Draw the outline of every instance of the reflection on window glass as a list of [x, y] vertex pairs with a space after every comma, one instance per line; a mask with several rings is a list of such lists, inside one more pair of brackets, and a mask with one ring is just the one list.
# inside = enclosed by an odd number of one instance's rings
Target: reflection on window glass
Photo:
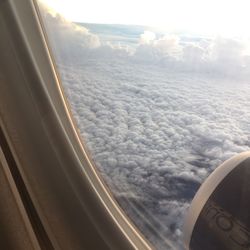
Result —
[[[248, 81], [250, 74], [250, 54], [248, 38], [243, 25], [246, 17], [236, 11], [244, 11], [244, 5], [230, 3], [225, 8], [226, 1], [210, 1], [200, 4], [204, 1], [149, 1], [145, 6], [129, 1], [126, 5], [109, 0], [100, 7], [96, 0], [89, 4], [78, 4], [74, 1], [64, 1], [60, 4], [55, 0], [49, 4], [67, 16], [67, 20], [42, 4], [40, 4], [48, 35], [67, 96], [81, 133], [95, 163], [120, 205], [146, 237], [159, 249], [182, 249], [182, 224], [185, 213], [198, 188], [208, 175], [223, 161], [240, 152], [249, 150], [250, 143], [249, 108], [250, 85]], [[162, 2], [169, 4], [170, 8], [161, 6]], [[242, 17], [231, 18], [237, 14]], [[95, 6], [103, 11], [94, 10]]]

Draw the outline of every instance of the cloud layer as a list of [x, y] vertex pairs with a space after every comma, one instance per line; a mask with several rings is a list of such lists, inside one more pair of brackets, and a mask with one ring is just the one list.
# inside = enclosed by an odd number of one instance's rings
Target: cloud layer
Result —
[[[129, 214], [154, 242], [164, 249], [160, 240], [167, 237], [172, 242], [176, 242], [181, 232], [182, 221], [175, 218], [183, 218], [185, 211], [198, 188], [211, 171], [225, 160], [236, 154], [249, 149], [250, 133], [249, 123], [250, 115], [248, 111], [250, 107], [248, 100], [250, 85], [243, 83], [237, 83], [222, 79], [209, 79], [205, 76], [195, 76], [188, 73], [180, 74], [168, 73], [156, 67], [145, 67], [118, 63], [111, 65], [93, 65], [76, 68], [61, 65], [61, 72], [63, 76], [63, 82], [80, 129], [96, 163], [117, 198]], [[141, 220], [146, 211], [147, 221]], [[152, 234], [155, 229], [158, 233]]]
[[69, 57], [74, 58], [74, 62], [82, 63], [87, 60], [107, 60], [114, 59], [158, 66], [163, 67], [167, 70], [186, 72], [195, 72], [204, 73], [212, 75], [220, 75], [239, 78], [250, 76], [250, 58], [249, 41], [237, 40], [237, 39], [217, 37], [212, 39], [206, 38], [199, 38], [166, 34], [155, 33], [151, 30], [145, 30], [143, 34], [138, 34], [137, 43], [132, 46], [124, 35], [119, 36], [119, 32], [112, 36], [120, 39], [121, 43], [117, 43], [107, 42], [108, 38], [102, 39], [97, 35], [92, 33], [82, 25], [77, 25], [66, 20], [58, 14], [52, 14], [46, 10], [42, 12], [47, 24], [47, 31], [49, 34], [53, 48], [57, 51], [56, 55], [59, 56], [61, 61], [65, 61]]
[[[250, 85], [242, 80], [248, 72], [249, 59], [246, 55], [244, 44], [236, 40], [219, 38], [213, 40], [203, 39], [188, 41], [174, 35], [158, 36], [150, 31], [146, 31], [138, 37], [138, 45], [136, 46], [103, 43], [97, 35], [92, 34], [86, 29], [70, 23], [58, 16], [47, 14], [45, 18], [50, 39], [54, 51], [64, 87], [80, 130], [100, 171], [121, 205], [147, 237], [160, 249], [173, 248], [181, 248], [181, 235], [182, 219], [197, 189], [211, 171], [228, 158], [240, 152], [248, 150], [250, 145], [249, 104]], [[226, 76], [235, 76], [231, 80]]]

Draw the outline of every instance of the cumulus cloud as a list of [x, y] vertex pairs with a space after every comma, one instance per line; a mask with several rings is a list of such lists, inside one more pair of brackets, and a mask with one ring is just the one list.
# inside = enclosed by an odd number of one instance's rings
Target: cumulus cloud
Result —
[[186, 63], [191, 64], [198, 64], [205, 61], [206, 59], [206, 52], [205, 48], [202, 47], [198, 44], [192, 43], [188, 43], [190, 44], [186, 44], [183, 48], [183, 59]]
[[[57, 16], [45, 16], [48, 23], [56, 21], [55, 26], [50, 26], [50, 33], [64, 87], [80, 130], [96, 164], [120, 204], [146, 236], [160, 249], [181, 249], [181, 239], [182, 219], [197, 189], [211, 171], [228, 158], [240, 152], [248, 150], [250, 145], [249, 112], [250, 106], [249, 102], [250, 86], [243, 81], [224, 78], [222, 72], [226, 73], [233, 67], [241, 68], [243, 64], [248, 65], [250, 60], [245, 54], [245, 47], [235, 40], [224, 39], [189, 41], [183, 41], [178, 37], [169, 35], [160, 37], [146, 31], [138, 38], [139, 44], [131, 48], [104, 43], [100, 39], [82, 27], [79, 29], [73, 24], [66, 23]], [[213, 71], [212, 75], [203, 73]], [[215, 75], [214, 70], [221, 73]]]
[[154, 32], [150, 31], [144, 31], [144, 33], [140, 35], [140, 41], [139, 39], [140, 44], [149, 44], [153, 41], [155, 40], [156, 36]]
[[173, 35], [166, 35], [157, 39], [154, 33], [144, 32], [144, 34], [140, 37], [142, 38], [143, 37], [144, 42], [140, 42], [140, 43], [135, 52], [134, 55], [135, 60], [138, 60], [142, 62], [146, 62], [156, 64], [154, 63], [160, 64], [163, 66], [167, 63], [176, 61], [181, 58], [180, 57], [182, 52], [182, 47], [180, 46], [179, 39], [177, 36]]
[[243, 54], [245, 48], [243, 43], [239, 41], [232, 39], [227, 39], [219, 37], [215, 39], [211, 45], [212, 49], [212, 56], [217, 60], [221, 60], [222, 62], [231, 61], [238, 62], [238, 60], [242, 58]]
[[[62, 60], [66, 60], [66, 57], [71, 57], [76, 58], [83, 57], [87, 53], [86, 49], [92, 49], [100, 47], [100, 41], [98, 36], [93, 34], [89, 32], [89, 30], [84, 27], [71, 22], [59, 14], [46, 7], [43, 3], [39, 3], [41, 9], [41, 13], [43, 18], [45, 22], [44, 23], [46, 27], [46, 31], [50, 39], [50, 42], [54, 50], [56, 50], [55, 55], [59, 56]], [[61, 57], [64, 56], [64, 58]]]
[[47, 11], [42, 12], [53, 48], [58, 52], [55, 54], [61, 57], [66, 56], [65, 58], [60, 58], [61, 61], [67, 59], [67, 57], [73, 57], [75, 63], [81, 63], [92, 60], [102, 60], [104, 61], [117, 60], [129, 61], [144, 64], [156, 65], [164, 68], [168, 70], [179, 71], [188, 71], [204, 73], [208, 73], [214, 75], [220, 75], [238, 78], [245, 77], [246, 75], [250, 76], [250, 59], [249, 49], [244, 41], [233, 39], [219, 37], [212, 39], [195, 39], [188, 41], [179, 36], [171, 34], [157, 34], [149, 30], [145, 30], [142, 34], [138, 34], [138, 43], [131, 46], [131, 43], [126, 42], [126, 37], [119, 36], [120, 40], [124, 39], [123, 45], [107, 42], [107, 36], [103, 42], [98, 35], [92, 33], [82, 25], [78, 25], [68, 21], [58, 14]]

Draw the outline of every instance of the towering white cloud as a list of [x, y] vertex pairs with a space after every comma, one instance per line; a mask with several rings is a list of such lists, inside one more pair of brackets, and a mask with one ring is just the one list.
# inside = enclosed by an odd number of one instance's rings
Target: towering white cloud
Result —
[[154, 32], [150, 31], [144, 31], [144, 33], [140, 35], [140, 41], [139, 39], [140, 44], [149, 44], [153, 42], [155, 40], [156, 36]]
[[203, 72], [203, 73], [227, 75], [235, 77], [250, 75], [249, 50], [245, 42], [234, 39], [228, 39], [219, 37], [214, 39], [194, 39], [188, 42], [175, 35], [158, 35], [151, 31], [147, 30], [138, 37], [138, 44], [135, 46], [120, 46], [101, 41], [98, 35], [93, 34], [81, 25], [77, 25], [66, 20], [57, 14], [46, 11], [42, 11], [49, 35], [53, 44], [54, 49], [58, 51], [59, 56], [65, 55], [74, 57], [75, 62], [93, 59], [104, 60], [114, 59], [128, 61], [128, 60], [164, 67], [169, 70], [190, 71]]
[[45, 24], [49, 39], [53, 49], [57, 51], [55, 54], [61, 58], [61, 60], [67, 60], [66, 57], [72, 57], [76, 59], [85, 56], [88, 50], [97, 48], [100, 46], [100, 42], [99, 37], [91, 33], [84, 27], [73, 23], [67, 20], [59, 14], [54, 12], [41, 3], [40, 2], [41, 13]]

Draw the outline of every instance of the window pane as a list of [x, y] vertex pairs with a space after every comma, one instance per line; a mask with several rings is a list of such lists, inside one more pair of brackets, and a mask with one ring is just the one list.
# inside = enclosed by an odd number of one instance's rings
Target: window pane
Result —
[[108, 1], [85, 3], [73, 1], [63, 1], [59, 3], [55, 0], [49, 3], [69, 19], [40, 4], [49, 39], [64, 88], [83, 139], [97, 167], [119, 204], [142, 232], [158, 249], [182, 249], [182, 229], [183, 219], [188, 207], [198, 188], [208, 175], [221, 163], [235, 154], [248, 150], [250, 145], [249, 104], [250, 87], [249, 83], [250, 65], [249, 35], [245, 25], [249, 21], [245, 6], [237, 1], [231, 3], [210, 1], [148, 1], [143, 5], [129, 1], [124, 2]]

